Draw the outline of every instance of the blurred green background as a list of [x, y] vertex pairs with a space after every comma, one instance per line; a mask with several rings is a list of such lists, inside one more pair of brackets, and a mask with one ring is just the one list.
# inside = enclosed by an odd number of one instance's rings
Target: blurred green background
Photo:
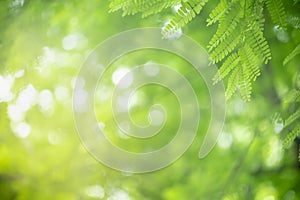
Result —
[[[153, 86], [144, 87], [137, 95], [132, 118], [139, 123], [147, 123], [148, 109], [153, 103], [160, 102], [168, 112], [173, 112], [162, 134], [141, 144], [138, 140], [128, 138], [111, 123], [112, 117], [107, 101], [114, 85], [113, 74], [121, 69], [129, 69], [137, 65], [153, 62], [161, 63], [173, 67], [187, 77], [195, 87], [201, 88], [197, 94], [200, 105], [201, 118], [199, 131], [193, 144], [181, 158], [169, 167], [156, 172], [144, 174], [131, 174], [119, 172], [109, 168], [96, 161], [84, 148], [78, 137], [73, 119], [72, 102], [72, 93], [77, 74], [86, 57], [96, 45], [113, 35], [132, 28], [149, 27], [162, 27], [172, 14], [172, 10], [142, 19], [138, 15], [122, 18], [120, 13], [108, 13], [108, 1], [98, 0], [80, 1], [0, 0], [0, 167], [0, 200], [49, 199], [107, 199], [114, 200], [143, 199], [190, 200], [203, 199], [261, 199], [268, 200], [283, 199], [287, 200], [300, 199], [300, 169], [296, 144], [287, 150], [282, 150], [282, 124], [275, 120], [281, 112], [282, 106], [279, 100], [296, 84], [300, 87], [299, 65], [300, 59], [295, 59], [286, 66], [282, 66], [283, 59], [294, 46], [300, 42], [299, 31], [278, 33], [267, 20], [266, 31], [273, 55], [271, 63], [262, 68], [262, 76], [255, 82], [252, 101], [245, 104], [237, 94], [227, 102], [227, 116], [222, 136], [211, 153], [205, 159], [197, 159], [198, 152], [210, 119], [209, 95], [202, 79], [194, 75], [194, 69], [182, 59], [168, 53], [146, 50], [127, 55], [113, 63], [103, 80], [105, 87], [96, 97], [96, 114], [109, 137], [119, 146], [132, 151], [137, 151], [160, 147], [172, 138], [172, 131], [178, 127], [177, 102], [169, 91]], [[209, 12], [205, 12], [182, 31], [205, 47], [217, 27], [205, 28], [205, 20]], [[216, 3], [213, 1], [206, 6], [213, 7]]]

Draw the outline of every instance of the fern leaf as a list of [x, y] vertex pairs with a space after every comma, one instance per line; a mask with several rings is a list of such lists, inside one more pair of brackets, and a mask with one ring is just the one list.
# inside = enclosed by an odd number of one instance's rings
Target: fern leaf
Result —
[[252, 86], [251, 80], [249, 80], [247, 72], [247, 67], [244, 66], [242, 69], [243, 69], [241, 78], [240, 79], [239, 86], [238, 86], [240, 94], [241, 94], [242, 98], [245, 102], [249, 102], [251, 98]]
[[239, 54], [242, 66], [242, 75], [240, 79], [239, 88], [240, 93], [244, 101], [250, 101], [250, 98], [252, 90], [252, 81], [255, 81], [256, 79], [260, 74], [260, 68], [259, 70], [260, 63], [257, 57], [253, 51], [252, 50], [250, 46], [245, 43], [243, 47], [239, 49], [238, 56]]
[[221, 0], [217, 6], [213, 9], [209, 15], [209, 17], [206, 22], [207, 22], [207, 26], [209, 26], [215, 23], [224, 15], [227, 10], [228, 6], [227, 1], [223, 0]]
[[216, 75], [215, 75], [213, 79], [214, 83], [215, 84], [224, 78], [235, 68], [240, 64], [240, 59], [237, 53], [233, 53], [226, 59]]
[[251, 47], [249, 45], [245, 44], [239, 51], [238, 53], [240, 57], [242, 65], [243, 65], [244, 73], [244, 78], [248, 80], [246, 81], [252, 82], [250, 81], [255, 81], [258, 76], [260, 75], [260, 71], [259, 66], [260, 68], [260, 62], [256, 55], [253, 51]]
[[300, 136], [300, 124], [298, 124], [285, 138], [283, 142], [283, 146], [284, 148], [288, 148], [294, 141], [296, 138]]
[[123, 12], [123, 16], [128, 15], [133, 15], [137, 13], [142, 13], [142, 17], [148, 16], [148, 15], [157, 13], [163, 10], [163, 9], [171, 7], [176, 5], [180, 3], [182, 1], [178, 0], [114, 0], [110, 3], [109, 8], [110, 6], [110, 12], [114, 12], [118, 10], [122, 10]]
[[267, 64], [270, 59], [271, 61], [271, 53], [269, 45], [264, 36], [264, 20], [265, 22], [263, 15], [263, 7], [257, 5], [255, 11], [255, 13], [253, 13], [253, 16], [249, 17], [249, 20], [247, 20], [247, 25], [248, 23], [247, 29], [245, 34], [247, 38], [247, 42], [253, 50], [255, 54], [262, 57], [265, 64]]
[[296, 56], [299, 54], [300, 54], [300, 42], [296, 47], [284, 60], [283, 65], [285, 65]]
[[162, 32], [164, 37], [167, 37], [174, 34], [175, 32], [187, 24], [200, 13], [203, 7], [207, 2], [209, 0], [189, 0], [185, 2], [183, 2], [181, 7], [177, 12], [176, 14], [170, 22], [169, 24], [168, 24], [164, 27]]
[[260, 74], [260, 66], [263, 62], [267, 63], [271, 58], [271, 54], [269, 46], [264, 36], [263, 31], [264, 22], [263, 11], [263, 6], [260, 1], [250, 2], [250, 6], [248, 5], [247, 9], [242, 9], [239, 1], [233, 1], [219, 20], [219, 26], [217, 32], [210, 41], [208, 48], [210, 53], [210, 57], [213, 63], [219, 62], [226, 58], [222, 66], [219, 71], [215, 76], [213, 80], [215, 83], [229, 74], [231, 74], [228, 80], [228, 84], [226, 94], [228, 100], [238, 88], [241, 95], [244, 101], [250, 101], [252, 90], [252, 83]]
[[238, 28], [231, 34], [232, 35], [222, 42], [217, 46], [215, 48], [210, 54], [210, 58], [214, 64], [222, 60], [232, 52], [241, 41], [241, 37], [239, 29]]
[[251, 100], [252, 86], [252, 82], [248, 81], [245, 80], [247, 79], [243, 79], [239, 84], [238, 89], [239, 87], [239, 92], [242, 98], [245, 102], [250, 102]]
[[285, 29], [286, 31], [287, 23], [287, 19], [285, 9], [281, 0], [266, 0], [266, 2], [267, 8], [270, 14], [272, 20], [274, 24], [279, 26]]
[[137, 12], [138, 8], [139, 7], [144, 5], [144, 1], [125, 0], [124, 0], [114, 0], [110, 2], [109, 7], [110, 8], [109, 12], [114, 12], [118, 10], [123, 10], [123, 16], [127, 15], [128, 14], [133, 14]]
[[300, 116], [300, 109], [299, 109], [296, 111], [285, 120], [285, 127], [289, 126], [291, 124], [297, 120]]
[[298, 29], [300, 28], [300, 17], [294, 16], [293, 16], [288, 19], [288, 23], [295, 28]]
[[222, 19], [219, 24], [218, 29], [216, 33], [210, 41], [208, 47], [209, 52], [212, 52], [213, 49], [227, 38], [227, 37], [231, 35], [237, 27], [241, 17], [242, 12], [238, 3], [234, 3], [236, 4], [232, 4], [230, 8], [228, 8], [227, 12], [223, 15]]
[[232, 72], [228, 80], [228, 82], [225, 94], [227, 100], [230, 99], [235, 92], [238, 86], [240, 81], [239, 81], [241, 73], [241, 69], [240, 67], [236, 67]]
[[146, 17], [150, 15], [155, 14], [160, 12], [164, 9], [176, 6], [177, 5], [180, 3], [180, 0], [175, 1], [173, 0], [169, 1], [162, 1], [161, 3], [161, 1], [153, 5], [152, 5], [149, 7], [141, 10], [140, 12], [142, 12], [142, 17]]
[[288, 94], [284, 97], [283, 101], [284, 99], [284, 103], [299, 102], [300, 102], [300, 91], [293, 89], [292, 90], [288, 92]]

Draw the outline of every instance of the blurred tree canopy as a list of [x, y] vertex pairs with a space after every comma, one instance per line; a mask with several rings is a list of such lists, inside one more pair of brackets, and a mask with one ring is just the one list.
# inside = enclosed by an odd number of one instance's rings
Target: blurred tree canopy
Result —
[[[164, 199], [168, 200], [181, 199], [283, 199], [287, 200], [300, 199], [299, 133], [300, 63], [299, 49], [300, 39], [300, 1], [278, 1], [274, 0], [262, 1], [231, 1], [223, 0], [201, 1], [197, 0], [185, 1], [149, 1], [110, 1], [92, 0], [88, 1], [0, 0], [0, 177], [0, 199], [58, 199], [108, 199], [112, 200], [143, 199]], [[169, 34], [187, 34], [208, 50], [213, 61], [221, 68], [231, 54], [243, 55], [238, 50], [253, 46], [255, 57], [255, 67], [261, 72], [246, 83], [251, 85], [251, 101], [248, 102], [250, 93], [241, 92], [243, 97], [229, 92], [231, 97], [227, 102], [226, 112], [227, 116], [222, 135], [212, 152], [204, 159], [197, 158], [199, 148], [210, 120], [209, 96], [203, 80], [196, 76], [191, 66], [181, 58], [166, 52], [146, 50], [127, 55], [115, 61], [106, 73], [106, 79], [100, 80], [105, 86], [96, 96], [96, 115], [109, 138], [121, 147], [133, 151], [159, 148], [173, 137], [172, 132], [178, 128], [177, 105], [176, 99], [166, 90], [148, 86], [138, 92], [132, 119], [142, 124], [147, 122], [148, 108], [155, 102], [161, 103], [172, 115], [161, 134], [141, 143], [135, 139], [128, 138], [114, 126], [108, 104], [114, 84], [114, 74], [122, 69], [130, 69], [137, 65], [154, 62], [172, 66], [190, 80], [192, 85], [201, 89], [197, 96], [200, 103], [201, 119], [198, 132], [193, 144], [183, 156], [170, 166], [157, 172], [142, 174], [133, 174], [118, 172], [103, 165], [93, 158], [84, 148], [79, 139], [73, 119], [72, 96], [75, 81], [81, 65], [95, 46], [111, 36], [125, 30], [144, 27], [167, 27], [170, 21], [176, 26], [165, 29]], [[240, 39], [229, 51], [220, 57], [214, 57], [214, 53], [219, 43], [232, 44], [233, 36]], [[224, 40], [216, 42], [225, 27], [230, 25], [227, 21], [227, 13], [229, 18], [233, 14], [238, 15], [237, 21]], [[242, 42], [251, 38], [247, 31], [258, 28], [261, 43], [251, 43], [246, 47]], [[225, 15], [214, 18], [211, 12], [217, 8], [223, 8]], [[119, 12], [110, 13], [120, 9], [126, 14], [142, 13], [143, 19], [138, 15], [132, 15], [122, 18]], [[178, 19], [189, 14], [192, 16], [179, 25]], [[251, 10], [252, 6], [246, 2], [254, 2], [256, 15]], [[129, 7], [140, 3], [146, 7]], [[163, 2], [162, 7], [150, 7]], [[234, 90], [240, 86], [239, 80], [234, 86]], [[269, 49], [262, 52], [259, 48]], [[242, 38], [240, 32], [245, 34]]]

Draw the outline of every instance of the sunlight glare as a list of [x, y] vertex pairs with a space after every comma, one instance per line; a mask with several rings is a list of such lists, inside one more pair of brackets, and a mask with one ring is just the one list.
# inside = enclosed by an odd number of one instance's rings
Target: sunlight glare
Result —
[[77, 45], [78, 41], [78, 37], [74, 34], [71, 34], [63, 38], [62, 43], [64, 49], [66, 50], [70, 50], [74, 49]]
[[95, 185], [91, 186], [87, 188], [86, 189], [85, 191], [88, 196], [93, 198], [97, 198], [101, 199], [104, 198], [105, 194], [105, 192], [102, 186], [98, 185]]
[[54, 103], [53, 100], [53, 96], [51, 91], [46, 89], [42, 90], [39, 94], [38, 99], [38, 103], [43, 113], [44, 112], [48, 112], [48, 111], [53, 109], [54, 105], [52, 104]]
[[[113, 73], [112, 78], [112, 80], [114, 84], [121, 88], [128, 88], [131, 84], [133, 80], [133, 75], [128, 68], [126, 68], [122, 67], [118, 69]], [[123, 85], [122, 85], [118, 83], [122, 80], [120, 79], [125, 79], [122, 81]]]
[[12, 125], [12, 129], [17, 136], [21, 138], [25, 138], [30, 134], [31, 130], [31, 129], [30, 125], [25, 122], [21, 122], [17, 124], [12, 124], [11, 127]]
[[14, 83], [14, 78], [15, 77], [11, 76], [4, 77], [0, 75], [0, 103], [3, 102], [8, 102], [12, 100], [14, 96], [11, 92], [11, 89]]
[[86, 111], [87, 109], [88, 92], [86, 90], [82, 89], [78, 90], [76, 90], [74, 94], [74, 99], [76, 99], [76, 101], [74, 103], [74, 108], [76, 111], [77, 112], [81, 113]]
[[55, 97], [58, 101], [63, 101], [69, 99], [70, 95], [68, 88], [60, 85], [58, 85], [55, 89], [54, 93]]
[[108, 200], [129, 200], [131, 199], [127, 192], [123, 190], [119, 189], [115, 191], [112, 193], [113, 194], [109, 196]]
[[269, 142], [266, 147], [264, 151], [265, 161], [266, 166], [271, 167], [273, 167], [279, 164], [283, 157], [283, 152], [281, 140], [276, 137], [273, 137], [269, 139]]
[[232, 135], [230, 133], [224, 132], [220, 135], [220, 137], [218, 141], [218, 146], [223, 149], [227, 149], [231, 147], [233, 140]]
[[15, 79], [16, 78], [20, 78], [24, 76], [25, 72], [25, 71], [26, 70], [22, 69], [18, 71], [14, 74]]
[[16, 122], [21, 121], [24, 119], [24, 113], [22, 109], [17, 105], [9, 105], [8, 108], [8, 116], [11, 120]]
[[29, 84], [28, 86], [19, 93], [16, 103], [17, 106], [24, 112], [28, 111], [36, 102], [37, 92], [33, 85], [31, 84]]

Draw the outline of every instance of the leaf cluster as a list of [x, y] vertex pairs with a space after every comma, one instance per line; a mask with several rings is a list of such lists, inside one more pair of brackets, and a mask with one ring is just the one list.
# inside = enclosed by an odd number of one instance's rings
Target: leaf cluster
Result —
[[[285, 120], [284, 123], [284, 128], [288, 130], [289, 130], [287, 135], [285, 137], [283, 143], [283, 147], [286, 148], [290, 147], [297, 137], [300, 137], [300, 106], [298, 105], [296, 105], [300, 103], [300, 91], [295, 89], [293, 89], [287, 94], [284, 100], [285, 103], [292, 104], [295, 109], [294, 108], [295, 111], [290, 114], [289, 115]], [[300, 154], [299, 155], [299, 161], [300, 159]], [[300, 152], [300, 148], [299, 151]]]
[[[286, 30], [288, 22], [285, 9], [282, 0], [247, 0], [243, 1], [233, 0], [220, 0], [216, 7], [210, 11], [209, 17], [207, 20], [207, 26], [217, 23], [218, 27], [217, 31], [212, 37], [207, 48], [209, 52], [212, 63], [220, 63], [220, 69], [214, 78], [215, 83], [227, 77], [228, 79], [226, 94], [228, 100], [238, 89], [244, 101], [250, 101], [252, 89], [252, 84], [260, 74], [262, 64], [267, 64], [271, 59], [271, 51], [268, 43], [264, 35], [264, 27], [265, 17], [263, 13], [265, 8], [268, 10], [270, 17], [275, 25], [282, 29]], [[208, 0], [114, 0], [110, 1], [110, 11], [123, 10], [123, 15], [127, 15], [141, 13], [143, 17], [160, 12], [166, 8], [175, 7], [177, 8], [176, 12], [171, 20], [163, 28], [162, 34], [166, 37], [171, 36], [194, 19], [200, 14]], [[287, 62], [299, 51], [296, 51], [285, 61]]]

